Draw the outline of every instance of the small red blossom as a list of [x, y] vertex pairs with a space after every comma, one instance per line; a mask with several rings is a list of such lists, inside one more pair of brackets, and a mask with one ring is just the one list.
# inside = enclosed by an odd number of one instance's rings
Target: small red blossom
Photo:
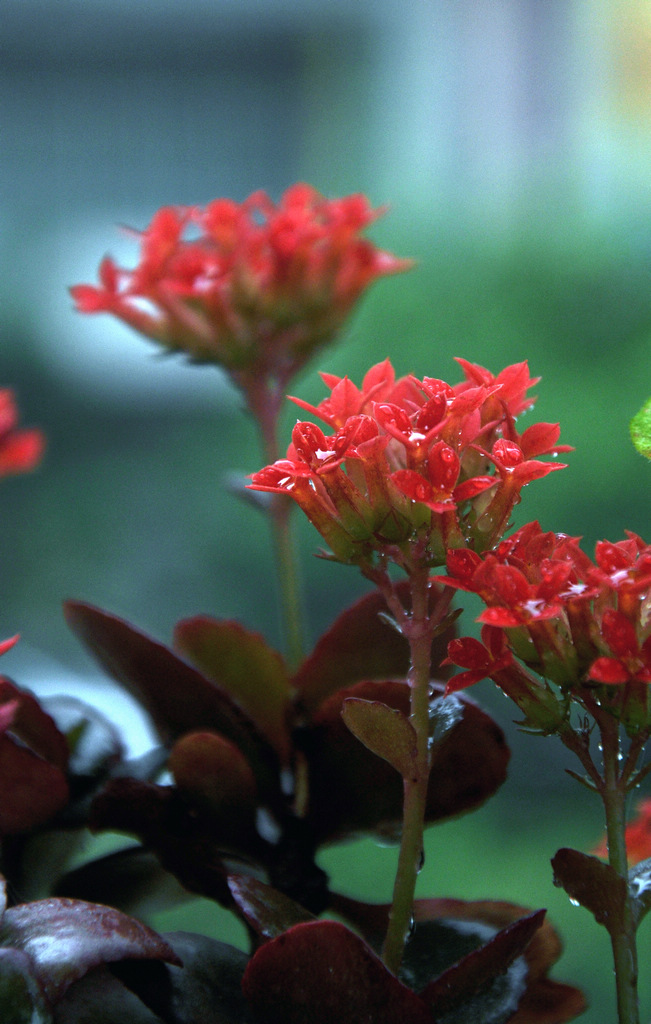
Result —
[[42, 456], [45, 445], [43, 434], [37, 429], [17, 430], [18, 412], [12, 390], [2, 389], [0, 393], [0, 476], [28, 472], [37, 466]]
[[450, 679], [446, 686], [446, 695], [468, 687], [486, 678], [490, 678], [510, 666], [514, 660], [500, 630], [496, 630], [489, 626], [484, 626], [481, 633], [482, 641], [470, 637], [456, 638], [448, 643], [448, 657], [441, 663], [456, 665], [466, 670]]
[[70, 290], [78, 311], [86, 313], [108, 312], [168, 349], [185, 351], [193, 360], [218, 363], [227, 369], [246, 393], [260, 387], [260, 378], [284, 385], [312, 354], [335, 336], [363, 292], [378, 278], [407, 270], [411, 263], [378, 248], [361, 234], [385, 210], [372, 208], [365, 197], [357, 194], [329, 201], [305, 183], [290, 187], [276, 205], [260, 190], [240, 204], [220, 198], [202, 207], [164, 207], [156, 213], [147, 229], [140, 234], [140, 261], [133, 271], [120, 267], [107, 257], [100, 266], [98, 285], [76, 285]]
[[635, 626], [624, 614], [614, 609], [606, 609], [601, 620], [601, 630], [603, 638], [614, 656], [601, 656], [592, 663], [588, 672], [589, 678], [602, 683], [619, 685], [631, 682], [651, 683], [651, 635], [640, 645]]

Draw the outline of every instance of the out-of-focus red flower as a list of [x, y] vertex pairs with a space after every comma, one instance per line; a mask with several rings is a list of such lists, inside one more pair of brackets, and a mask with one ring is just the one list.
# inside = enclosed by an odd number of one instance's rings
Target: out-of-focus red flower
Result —
[[[387, 359], [367, 372], [360, 389], [347, 378], [323, 376], [331, 394], [317, 406], [296, 403], [324, 421], [333, 432], [327, 435], [313, 423], [297, 422], [286, 458], [252, 475], [251, 488], [289, 494], [303, 509], [340, 560], [364, 563], [380, 550], [399, 563], [419, 546], [421, 564], [442, 565], [450, 548], [489, 549], [499, 542], [524, 484], [563, 466], [529, 457], [541, 453], [553, 455], [568, 448], [556, 444], [558, 429], [545, 423], [516, 436], [512, 413], [525, 407], [524, 392], [531, 382], [526, 364], [518, 364], [493, 377], [485, 384], [467, 379], [455, 387], [435, 378], [397, 377]], [[501, 446], [518, 447], [514, 435], [525, 446], [517, 451], [523, 472], [517, 472], [496, 455], [486, 458], [487, 449], [499, 453]], [[467, 375], [482, 369], [464, 363]]]
[[277, 205], [261, 190], [239, 204], [227, 199], [216, 199], [205, 207], [165, 207], [157, 212], [148, 228], [140, 235], [141, 259], [133, 271], [120, 267], [108, 257], [100, 264], [98, 285], [76, 285], [70, 290], [78, 310], [85, 313], [109, 312], [167, 349], [184, 351], [195, 361], [216, 363], [226, 368], [245, 392], [266, 378], [283, 387], [313, 352], [332, 339], [365, 289], [380, 277], [406, 270], [412, 261], [397, 258], [360, 235], [385, 210], [372, 208], [363, 194], [328, 200], [307, 184], [296, 184], [286, 191]]
[[[635, 817], [627, 824], [625, 836], [629, 867], [651, 857], [651, 799], [646, 798], [638, 804]], [[593, 851], [594, 855], [603, 858], [608, 858], [608, 849], [606, 837]]]
[[13, 393], [10, 389], [0, 389], [0, 476], [15, 474], [29, 471], [36, 467], [42, 456], [45, 445], [44, 435], [36, 429], [17, 430], [18, 412]]

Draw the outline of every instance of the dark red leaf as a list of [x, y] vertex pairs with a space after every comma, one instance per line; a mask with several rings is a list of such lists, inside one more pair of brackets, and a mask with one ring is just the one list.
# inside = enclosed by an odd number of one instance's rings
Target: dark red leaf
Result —
[[[355, 603], [340, 615], [317, 643], [312, 653], [299, 668], [294, 680], [302, 707], [311, 713], [334, 692], [363, 680], [400, 678], [406, 676], [409, 668], [409, 646], [399, 632], [380, 617], [380, 613], [389, 614], [389, 609], [379, 591], [373, 591]], [[438, 669], [447, 652], [447, 643], [453, 635], [449, 631], [435, 639], [432, 648], [433, 674], [445, 679], [450, 672]], [[406, 583], [399, 586], [398, 591], [401, 600], [407, 604], [409, 597], [409, 587]], [[430, 600], [432, 608], [440, 597], [443, 588], [432, 586]]]
[[262, 636], [247, 629], [238, 622], [214, 619], [207, 616], [198, 616], [178, 623], [174, 632], [174, 647], [209, 679], [227, 693], [246, 713], [271, 742], [283, 763], [289, 760], [290, 743], [288, 725], [290, 690], [288, 674], [280, 654], [268, 646]]
[[261, 946], [250, 962], [243, 979], [243, 991], [254, 1012], [267, 1024], [359, 1024], [363, 1020], [377, 1024], [432, 1024], [431, 1014], [419, 997], [394, 977], [366, 944], [343, 925], [333, 921], [318, 921], [297, 925]]
[[62, 771], [10, 737], [7, 733], [0, 735], [0, 789], [2, 796], [0, 803], [0, 835], [10, 835], [31, 829], [46, 822], [65, 806], [69, 793], [67, 781]]
[[0, 677], [0, 704], [17, 701], [17, 707], [8, 730], [36, 753], [53, 765], [65, 771], [68, 761], [68, 747], [66, 739], [52, 718], [43, 708], [37, 699], [30, 693], [21, 689], [4, 677]]
[[10, 946], [22, 951], [30, 957], [35, 974], [48, 1001], [55, 1004], [71, 984], [96, 965], [128, 958], [165, 960], [180, 965], [180, 960], [168, 944], [149, 927], [111, 907], [61, 898], [53, 898], [15, 906], [6, 911], [0, 927], [0, 939], [3, 946]]
[[570, 897], [589, 910], [600, 924], [604, 925], [609, 932], [613, 929], [617, 930], [622, 927], [622, 915], [627, 892], [627, 881], [610, 866], [598, 858], [570, 848], [559, 849], [551, 862], [554, 873], [554, 882], [565, 890]]
[[[319, 844], [353, 834], [368, 832], [394, 837], [402, 819], [402, 780], [392, 766], [372, 753], [349, 732], [341, 718], [342, 701], [351, 697], [369, 701], [378, 701], [409, 715], [409, 691], [405, 682], [369, 681], [337, 692], [325, 701], [300, 739], [310, 767], [310, 821]], [[456, 815], [479, 805], [493, 793], [505, 779], [509, 753], [502, 732], [493, 720], [469, 700], [460, 701], [463, 712], [461, 721], [448, 730], [434, 749], [426, 815], [428, 823]], [[444, 688], [436, 687], [434, 697], [440, 696]]]
[[267, 798], [272, 799], [272, 793], [277, 787], [277, 758], [270, 745], [257, 731], [252, 722], [233, 702], [227, 694], [168, 648], [146, 636], [124, 621], [89, 605], [77, 602], [67, 602], [64, 607], [67, 621], [75, 633], [88, 647], [103, 667], [141, 703], [150, 715], [163, 742], [170, 743], [185, 733], [201, 729], [210, 729], [219, 732], [236, 744], [251, 764]]
[[[424, 970], [436, 976], [465, 954], [454, 937], [454, 928], [462, 938], [474, 933], [476, 946], [532, 913], [527, 908], [501, 901], [465, 901], [453, 899], [416, 900], [414, 907], [415, 930], [407, 948], [405, 959], [405, 972], [411, 982], [418, 974], [422, 981]], [[546, 919], [535, 931], [523, 954], [527, 969], [526, 988], [519, 996], [519, 1004], [516, 1013], [508, 1017], [508, 1024], [562, 1024], [575, 1018], [586, 1008], [584, 995], [575, 987], [549, 979], [548, 972], [561, 955], [562, 947], [556, 931]], [[333, 893], [332, 909], [359, 929], [368, 942], [375, 948], [381, 948], [388, 919], [389, 906], [367, 904]], [[421, 929], [437, 922], [447, 927], [424, 951], [419, 940]], [[462, 1010], [458, 1017], [465, 1019]]]
[[499, 931], [495, 936], [448, 969], [421, 992], [421, 996], [430, 1006], [434, 1014], [443, 1014], [457, 1005], [461, 1005], [478, 992], [499, 975], [503, 974], [515, 959], [522, 954], [543, 921], [545, 914], [544, 909], [531, 913]]
[[303, 923], [314, 920], [314, 916], [294, 901], [276, 889], [251, 876], [230, 874], [228, 878], [229, 889], [243, 917], [258, 936], [263, 939], [274, 938], [298, 923]]
[[[186, 932], [166, 933], [164, 937], [183, 962], [183, 967], [170, 966], [159, 962], [126, 961], [113, 965], [111, 969], [155, 1014], [155, 1022], [164, 1021], [168, 1024], [262, 1024], [251, 1013], [242, 994], [242, 977], [249, 958], [245, 953], [226, 944], [205, 936]], [[131, 1024], [130, 1017], [118, 1017], [110, 1024]]]

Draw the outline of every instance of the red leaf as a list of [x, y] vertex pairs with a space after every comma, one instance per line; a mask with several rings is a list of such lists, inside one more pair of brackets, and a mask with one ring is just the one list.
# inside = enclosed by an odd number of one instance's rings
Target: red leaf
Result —
[[126, 959], [154, 959], [180, 965], [178, 957], [164, 940], [144, 924], [110, 907], [60, 898], [53, 898], [19, 905], [6, 911], [1, 926], [2, 944], [19, 949], [30, 957], [35, 974], [47, 999], [54, 1005], [72, 983], [99, 964]]
[[[379, 591], [373, 591], [356, 602], [342, 613], [317, 643], [312, 653], [299, 668], [294, 680], [298, 693], [298, 701], [308, 712], [312, 712], [333, 693], [362, 680], [400, 678], [406, 676], [409, 668], [409, 647], [404, 638], [380, 617], [380, 613], [388, 614], [387, 605]], [[451, 636], [451, 630], [435, 639], [432, 649], [433, 674], [445, 679], [450, 672], [438, 670], [446, 654], [447, 643]], [[409, 587], [408, 582], [397, 589], [401, 600], [408, 601]], [[430, 599], [433, 605], [441, 595], [441, 588], [432, 585]]]
[[432, 1024], [431, 1014], [419, 997], [395, 978], [366, 944], [343, 925], [332, 921], [319, 921], [297, 925], [262, 946], [253, 957], [244, 975], [242, 991], [255, 1012], [268, 1024], [359, 1024], [363, 1020], [377, 1024]]
[[272, 799], [277, 786], [277, 759], [269, 744], [257, 731], [253, 723], [222, 690], [166, 647], [140, 632], [123, 620], [89, 605], [77, 602], [67, 602], [64, 607], [67, 621], [75, 633], [88, 647], [105, 669], [144, 705], [163, 741], [168, 744], [187, 732], [210, 729], [221, 733], [238, 747], [249, 761], [268, 798]]
[[61, 770], [33, 752], [27, 747], [14, 741], [6, 733], [0, 736], [0, 789], [2, 793], [0, 804], [0, 835], [8, 835], [26, 831], [47, 821], [66, 805], [69, 793], [67, 781]]

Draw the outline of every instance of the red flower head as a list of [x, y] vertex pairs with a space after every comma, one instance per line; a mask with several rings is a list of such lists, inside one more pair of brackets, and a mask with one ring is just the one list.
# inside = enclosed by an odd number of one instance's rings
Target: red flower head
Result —
[[332, 339], [365, 289], [378, 278], [406, 270], [412, 261], [397, 259], [360, 235], [384, 210], [373, 210], [362, 194], [329, 201], [308, 185], [298, 184], [287, 190], [277, 205], [263, 192], [256, 192], [241, 204], [219, 198], [204, 207], [167, 207], [159, 210], [141, 237], [141, 258], [134, 271], [119, 267], [108, 257], [100, 264], [99, 285], [77, 285], [70, 290], [79, 312], [109, 312], [168, 349], [185, 351], [193, 360], [216, 363], [226, 368], [249, 397], [262, 380], [283, 387], [314, 351]]
[[[449, 551], [447, 560], [448, 576], [438, 577], [441, 582], [478, 595], [487, 606], [477, 620], [503, 632], [512, 654], [579, 702], [602, 703], [618, 716], [631, 736], [651, 725], [651, 547], [634, 534], [615, 544], [604, 540], [596, 545], [595, 563], [579, 549], [577, 538], [543, 532], [537, 523], [529, 523], [483, 557], [472, 551]], [[478, 671], [495, 678], [495, 668], [472, 647], [475, 664], [455, 659], [466, 671], [462, 676], [461, 687], [479, 679]]]
[[13, 393], [7, 389], [1, 389], [0, 394], [0, 476], [26, 472], [35, 468], [41, 459], [45, 444], [43, 434], [36, 429], [17, 430], [18, 414]]
[[[298, 422], [286, 458], [252, 476], [252, 488], [290, 494], [331, 545], [336, 533], [335, 558], [367, 564], [377, 551], [401, 564], [442, 565], [449, 549], [490, 549], [500, 540], [523, 485], [562, 466], [533, 457], [568, 449], [557, 444], [558, 428], [547, 424], [534, 425], [520, 437], [515, 431], [511, 408], [524, 407], [523, 392], [530, 382], [526, 363], [506, 370], [486, 383], [451, 385], [439, 379], [408, 376], [397, 380], [391, 363], [387, 359], [367, 372], [360, 389], [347, 378], [323, 376], [331, 394], [315, 407], [294, 398], [295, 402], [325, 422], [333, 433], [326, 434], [312, 423]], [[488, 456], [482, 445], [491, 442], [492, 454]]]

